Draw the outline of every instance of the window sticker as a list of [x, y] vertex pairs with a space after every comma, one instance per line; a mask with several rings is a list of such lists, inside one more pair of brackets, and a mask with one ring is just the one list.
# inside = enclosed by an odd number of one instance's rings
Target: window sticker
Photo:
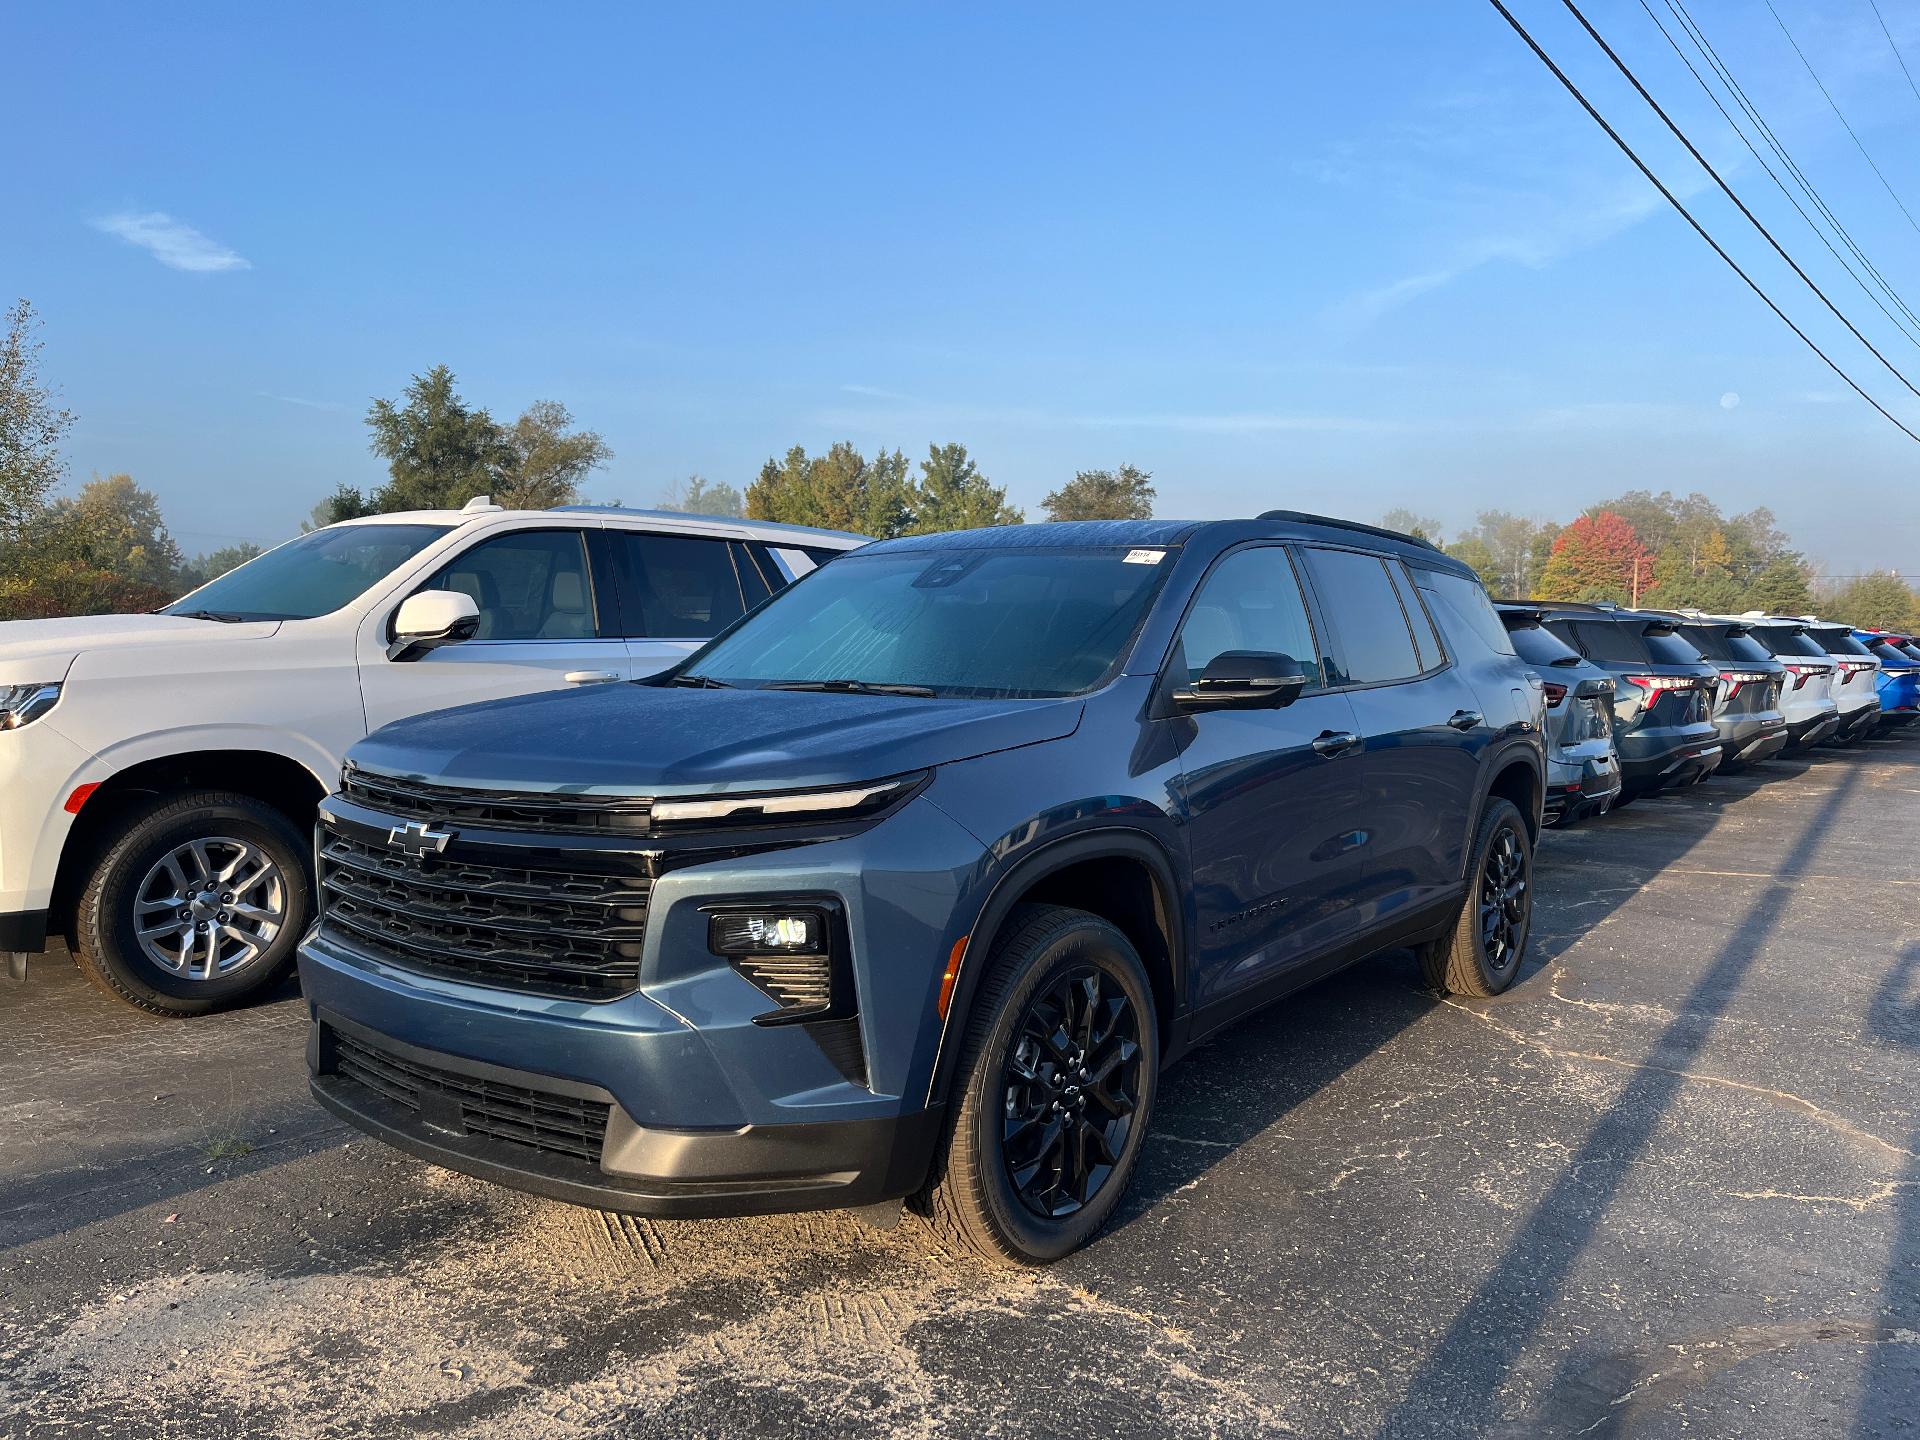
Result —
[[1154, 549], [1133, 549], [1128, 552], [1124, 558], [1124, 563], [1135, 564], [1159, 564], [1163, 559], [1166, 551]]

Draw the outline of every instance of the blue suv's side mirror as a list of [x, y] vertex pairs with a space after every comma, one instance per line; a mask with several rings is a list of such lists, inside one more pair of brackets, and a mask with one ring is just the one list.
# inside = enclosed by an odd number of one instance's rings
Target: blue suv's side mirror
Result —
[[1281, 708], [1293, 702], [1307, 687], [1310, 667], [1284, 654], [1252, 651], [1225, 651], [1214, 657], [1191, 684], [1172, 693], [1175, 704], [1186, 710]]

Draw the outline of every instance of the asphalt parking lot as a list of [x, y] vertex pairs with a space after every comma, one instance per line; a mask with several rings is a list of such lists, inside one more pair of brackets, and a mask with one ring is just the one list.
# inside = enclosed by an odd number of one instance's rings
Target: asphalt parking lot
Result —
[[1142, 1170], [1117, 1222], [1086, 1251], [1042, 1273], [998, 1272], [929, 1251], [911, 1225], [883, 1234], [836, 1214], [748, 1221], [651, 1223], [530, 1199], [439, 1171], [356, 1136], [305, 1098], [300, 1004], [291, 990], [249, 1011], [181, 1024], [148, 1020], [101, 1000], [56, 956], [0, 995], [0, 1431], [10, 1436], [284, 1436], [1008, 1435], [1920, 1435], [1920, 743], [1895, 741], [1729, 777], [1545, 840], [1529, 972], [1498, 1001], [1445, 1003], [1421, 989], [1410, 956], [1382, 956], [1231, 1032], [1170, 1074]]

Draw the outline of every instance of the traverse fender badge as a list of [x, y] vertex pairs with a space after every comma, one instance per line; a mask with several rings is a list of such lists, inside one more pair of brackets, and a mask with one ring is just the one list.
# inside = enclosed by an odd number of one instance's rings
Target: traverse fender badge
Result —
[[388, 843], [391, 848], [400, 850], [411, 856], [417, 857], [444, 852], [454, 835], [453, 831], [435, 828], [423, 822], [414, 821], [401, 826], [395, 826], [389, 832]]

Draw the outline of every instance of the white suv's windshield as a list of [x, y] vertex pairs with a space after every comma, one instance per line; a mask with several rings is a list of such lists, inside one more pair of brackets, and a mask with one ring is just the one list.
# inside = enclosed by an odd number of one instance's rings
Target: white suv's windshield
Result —
[[162, 612], [224, 621], [305, 619], [332, 613], [367, 590], [452, 528], [444, 525], [371, 523], [331, 527], [316, 531], [268, 552], [219, 577], [165, 608]]
[[1176, 553], [1170, 550], [967, 549], [845, 555], [790, 588], [703, 652], [673, 683], [882, 692], [979, 698], [1057, 697], [1083, 692], [1100, 683], [1123, 654]]

